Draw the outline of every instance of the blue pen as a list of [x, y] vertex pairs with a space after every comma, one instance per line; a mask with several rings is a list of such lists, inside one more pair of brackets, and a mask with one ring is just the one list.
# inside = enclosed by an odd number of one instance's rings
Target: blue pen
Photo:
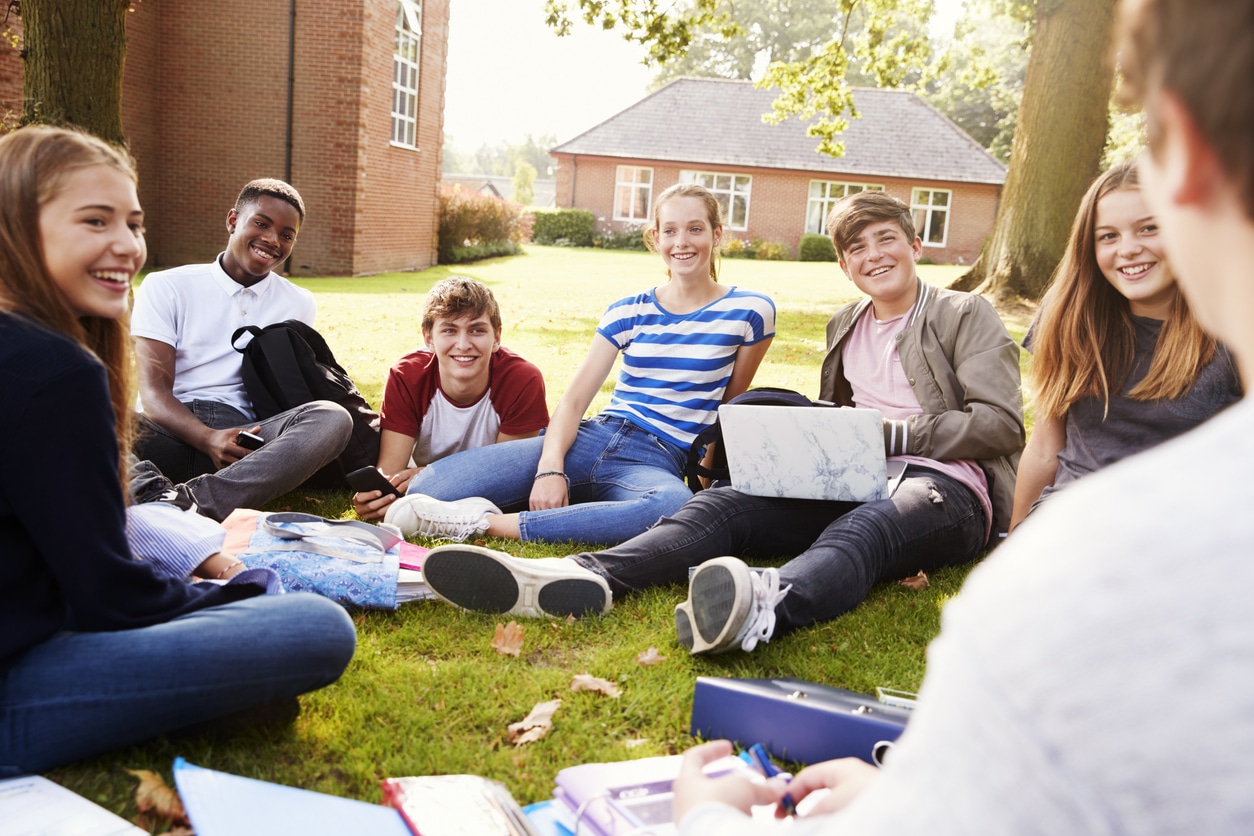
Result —
[[[774, 777], [784, 774], [772, 762], [761, 743], [755, 743], [747, 750], [763, 773], [768, 778]], [[796, 811], [796, 803], [790, 794], [785, 794], [780, 803], [786, 815], [794, 815]], [[790, 775], [783, 775], [786, 783], [792, 779]]]

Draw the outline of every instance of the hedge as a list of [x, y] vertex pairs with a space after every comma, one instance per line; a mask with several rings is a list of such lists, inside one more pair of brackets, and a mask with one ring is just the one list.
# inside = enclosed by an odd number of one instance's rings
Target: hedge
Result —
[[531, 240], [535, 243], [544, 245], [563, 244], [569, 246], [589, 247], [593, 246], [595, 234], [595, 216], [591, 211], [576, 209], [556, 209], [558, 210], [537, 211], [530, 213], [534, 221]]
[[822, 261], [833, 262], [838, 260], [832, 240], [825, 235], [810, 233], [802, 235], [799, 250], [799, 261], [806, 262], [818, 262]]

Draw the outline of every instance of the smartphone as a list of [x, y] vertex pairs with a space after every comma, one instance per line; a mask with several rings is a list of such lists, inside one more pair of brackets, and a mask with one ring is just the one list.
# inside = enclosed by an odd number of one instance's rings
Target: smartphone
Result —
[[240, 431], [237, 435], [235, 439], [236, 444], [251, 451], [256, 450], [263, 446], [266, 441], [261, 437], [248, 431]]
[[367, 466], [348, 473], [345, 478], [352, 489], [357, 492], [381, 491], [385, 494], [390, 494], [398, 498], [402, 496], [401, 492], [393, 485], [374, 467]]

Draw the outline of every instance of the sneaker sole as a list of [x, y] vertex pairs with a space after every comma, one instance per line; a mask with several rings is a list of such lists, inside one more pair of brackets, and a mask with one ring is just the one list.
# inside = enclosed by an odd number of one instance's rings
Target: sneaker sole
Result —
[[609, 600], [606, 588], [592, 580], [576, 578], [555, 578], [543, 573], [530, 573], [511, 558], [509, 565], [504, 564], [499, 553], [476, 546], [442, 547], [430, 553], [424, 561], [422, 569], [426, 583], [438, 597], [462, 609], [495, 614], [509, 614], [533, 617], [568, 617], [602, 613], [608, 609]]
[[725, 566], [716, 563], [699, 569], [690, 581], [688, 599], [676, 607], [675, 616], [677, 639], [691, 654], [719, 653], [736, 647], [734, 627], [742, 623], [751, 604], [751, 591], [738, 589], [732, 571]]

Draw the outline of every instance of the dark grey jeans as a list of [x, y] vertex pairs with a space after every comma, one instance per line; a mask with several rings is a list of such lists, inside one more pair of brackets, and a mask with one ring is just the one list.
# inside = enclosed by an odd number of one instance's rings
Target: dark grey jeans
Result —
[[328, 401], [315, 401], [261, 421], [250, 419], [229, 405], [208, 401], [193, 401], [185, 404], [205, 425], [215, 429], [261, 427], [259, 434], [266, 442], [262, 447], [223, 469], [215, 471], [209, 457], [178, 439], [156, 424], [141, 416], [139, 437], [135, 445], [136, 457], [151, 461], [170, 481], [186, 483], [204, 515], [220, 521], [236, 508], [257, 508], [298, 486], [341, 453], [347, 444], [353, 428], [352, 420], [345, 408]]
[[985, 512], [976, 494], [962, 483], [929, 469], [910, 466], [891, 498], [867, 503], [838, 502], [754, 497], [724, 486], [701, 491], [674, 514], [643, 533], [611, 549], [573, 556], [581, 565], [606, 577], [615, 596], [654, 585], [686, 582], [689, 568], [722, 555], [765, 558], [798, 555], [780, 568], [780, 586], [794, 585], [777, 610], [776, 635], [840, 615], [860, 604], [875, 584], [973, 560], [985, 543]]

